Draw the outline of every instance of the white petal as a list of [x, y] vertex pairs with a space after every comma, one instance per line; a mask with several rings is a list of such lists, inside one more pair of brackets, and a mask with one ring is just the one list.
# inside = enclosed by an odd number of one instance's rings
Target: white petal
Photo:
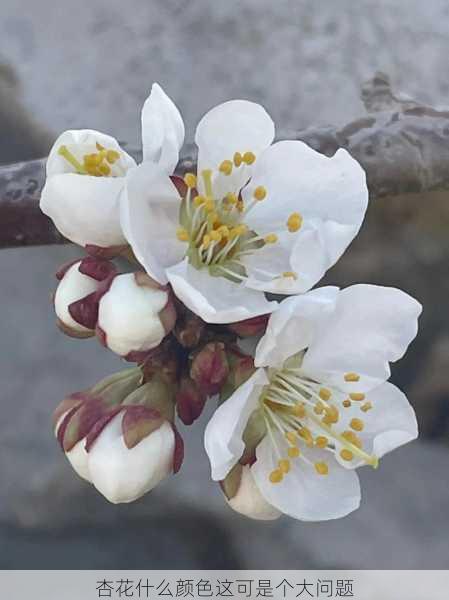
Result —
[[[305, 447], [302, 454], [313, 463], [324, 461], [329, 465], [329, 473], [325, 475], [319, 475], [313, 466], [306, 463], [300, 459], [294, 459], [291, 463], [291, 470], [280, 483], [274, 484], [270, 482], [269, 475], [273, 470], [278, 468], [278, 457], [273, 451], [271, 439], [267, 435], [256, 449], [257, 461], [252, 467], [252, 473], [259, 489], [268, 502], [282, 512], [294, 518], [306, 521], [320, 521], [340, 518], [357, 509], [360, 503], [360, 487], [357, 475], [354, 471], [346, 470], [339, 465], [329, 452], [322, 451], [315, 448], [310, 450]], [[277, 436], [280, 448], [283, 442], [281, 437]]]
[[[331, 159], [317, 152], [300, 141], [281, 141], [264, 151], [256, 163], [250, 183], [243, 191], [244, 204], [251, 203], [255, 187], [264, 186], [268, 195], [252, 209], [244, 219], [250, 228], [260, 234], [285, 231], [288, 217], [297, 211], [303, 218], [303, 224], [297, 232], [291, 233], [292, 239], [300, 240], [307, 236], [311, 240], [310, 231], [315, 231], [320, 243], [309, 249], [307, 243], [303, 244], [303, 253], [296, 258], [299, 272], [314, 285], [329, 267], [335, 263], [358, 232], [367, 207], [368, 193], [363, 168], [344, 150], [340, 148]], [[290, 270], [286, 264], [285, 272]], [[317, 270], [317, 264], [323, 265]]]
[[244, 444], [242, 440], [242, 436], [248, 420], [251, 414], [257, 407], [262, 388], [269, 383], [264, 370], [259, 369], [226, 400], [216, 411], [206, 427], [204, 440], [206, 449], [211, 465], [211, 475], [213, 480], [222, 481], [242, 455], [244, 450]]
[[120, 153], [120, 166], [124, 172], [136, 164], [133, 158], [122, 149], [115, 138], [95, 130], [85, 129], [83, 130], [68, 130], [62, 133], [55, 141], [49, 154], [46, 165], [46, 171], [47, 177], [59, 174], [75, 172], [73, 166], [63, 157], [59, 153], [59, 149], [64, 145], [69, 148], [79, 162], [83, 162], [83, 155], [98, 152], [96, 145], [97, 142], [109, 150], [114, 150]]
[[169, 174], [173, 173], [179, 159], [179, 151], [184, 142], [185, 130], [181, 115], [177, 107], [157, 83], [154, 83], [149, 96], [145, 102], [142, 111], [142, 132], [143, 160], [155, 162]]
[[89, 482], [91, 482], [91, 480], [88, 463], [88, 455], [85, 449], [85, 439], [81, 439], [68, 453], [67, 451], [66, 456], [75, 471], [80, 477]]
[[126, 186], [120, 200], [121, 225], [125, 236], [131, 246], [136, 257], [151, 277], [164, 284], [168, 281], [165, 272], [166, 268], [179, 262], [184, 256], [187, 248], [187, 244], [178, 240], [176, 234], [179, 224], [179, 212], [181, 200], [175, 186], [165, 172], [159, 167], [149, 162], [145, 162], [134, 169], [130, 170], [126, 178]]
[[[339, 426], [349, 429], [349, 424], [352, 418], [362, 419], [364, 426], [363, 431], [357, 433], [363, 444], [364, 451], [379, 458], [391, 451], [417, 438], [418, 434], [418, 427], [414, 410], [408, 401], [404, 393], [391, 383], [386, 382], [367, 393], [366, 399], [372, 403], [372, 409], [365, 413], [361, 412], [356, 402], [350, 408], [340, 412], [340, 419]], [[349, 463], [342, 460], [337, 454], [337, 458], [343, 466], [353, 468], [360, 465], [364, 462], [356, 459]]]
[[244, 285], [234, 283], [222, 277], [211, 276], [206, 268], [199, 270], [190, 265], [187, 259], [175, 266], [167, 269], [167, 275], [176, 296], [191, 310], [205, 321], [209, 323], [230, 323], [269, 313], [277, 309], [278, 305], [276, 302], [268, 302], [263, 293], [247, 289]]
[[255, 357], [255, 365], [259, 367], [266, 366], [281, 367], [285, 360], [308, 347], [314, 339], [317, 331], [323, 321], [331, 315], [335, 309], [339, 288], [329, 286], [314, 290], [304, 295], [287, 298], [281, 302], [277, 311], [271, 314], [266, 330], [257, 347]]
[[82, 246], [89, 244], [105, 247], [127, 244], [122, 231], [120, 224], [119, 197], [124, 185], [124, 177], [96, 177], [71, 173], [53, 175], [47, 179], [41, 195], [40, 208], [45, 214], [51, 218], [56, 227], [67, 239]]
[[[273, 142], [275, 132], [274, 123], [263, 107], [255, 103], [242, 100], [235, 100], [226, 102], [215, 107], [205, 114], [197, 126], [195, 137], [195, 141], [198, 147], [198, 173], [205, 169], [216, 170], [223, 160], [232, 160], [235, 152], [243, 153], [250, 151], [257, 156]], [[239, 187], [250, 177], [251, 169], [243, 165], [238, 169], [233, 169], [233, 177], [237, 180], [231, 185], [231, 180], [225, 181], [221, 177], [221, 182], [217, 182], [217, 188], [228, 183], [229, 189]], [[199, 187], [200, 193], [204, 193], [202, 182], [199, 177]], [[222, 194], [224, 190], [219, 191], [215, 192]]]
[[[248, 277], [245, 286], [256, 290], [285, 295], [303, 293], [312, 288], [315, 283], [321, 279], [327, 268], [326, 254], [320, 232], [307, 224], [301, 236], [293, 236], [289, 232], [281, 231], [277, 232], [278, 241], [274, 244], [267, 244], [241, 260], [246, 269]], [[307, 263], [303, 260], [306, 255]]]
[[230, 507], [237, 512], [253, 519], [266, 521], [270, 520], [274, 520], [280, 517], [282, 513], [277, 509], [269, 504], [261, 494], [254, 480], [250, 466], [243, 466], [242, 468], [240, 485], [235, 496], [229, 500], [226, 499]]
[[157, 347], [166, 334], [162, 323], [159, 314], [167, 303], [169, 294], [165, 291], [137, 285], [133, 272], [115, 276], [110, 288], [102, 297], [99, 304], [98, 317], [98, 325], [106, 335], [106, 342], [109, 349], [121, 356], [125, 356], [132, 351], [145, 351]]
[[152, 489], [161, 481], [173, 471], [173, 456], [175, 444], [174, 434], [171, 425], [165, 423], [158, 429], [146, 437], [133, 448], [128, 450], [124, 442], [121, 429], [123, 414], [119, 414], [105, 427], [93, 445], [88, 454], [89, 469], [93, 485], [112, 503], [125, 503], [134, 501]]
[[[336, 309], [330, 320], [326, 321], [305, 355], [302, 368], [305, 373], [320, 381], [326, 382], [348, 391], [356, 392], [371, 389], [390, 376], [389, 363], [400, 359], [417, 333], [417, 320], [422, 308], [418, 302], [407, 294], [397, 289], [372, 285], [359, 284], [349, 287], [339, 293]], [[358, 383], [345, 383], [342, 374], [354, 371], [362, 377]]]
[[66, 325], [72, 329], [82, 332], [89, 330], [75, 321], [70, 314], [68, 310], [69, 305], [89, 295], [98, 289], [98, 282], [92, 278], [79, 272], [80, 260], [67, 270], [59, 284], [56, 290], [54, 300], [55, 311], [58, 318]]

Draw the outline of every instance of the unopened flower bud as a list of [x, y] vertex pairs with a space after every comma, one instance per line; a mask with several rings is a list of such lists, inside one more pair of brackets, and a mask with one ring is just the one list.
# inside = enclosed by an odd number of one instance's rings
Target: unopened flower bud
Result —
[[176, 396], [176, 403], [178, 416], [185, 425], [191, 425], [202, 413], [207, 398], [206, 394], [202, 393], [194, 381], [188, 377], [184, 377], [181, 381]]
[[261, 315], [256, 317], [255, 317], [238, 322], [234, 323], [228, 325], [228, 328], [239, 336], [243, 338], [250, 337], [263, 334], [265, 332], [269, 317], [269, 315]]
[[92, 445], [87, 444], [89, 473], [94, 487], [112, 503], [126, 503], [134, 501], [152, 489], [169, 474], [179, 469], [179, 454], [182, 450], [182, 440], [172, 424], [163, 418], [158, 411], [141, 406], [130, 406], [115, 416], [103, 429]]
[[106, 280], [111, 277], [115, 271], [114, 265], [110, 261], [88, 257], [63, 267], [58, 271], [57, 276], [60, 282], [54, 295], [54, 305], [59, 327], [67, 334], [73, 337], [89, 337], [94, 335], [98, 312], [99, 291]]
[[140, 368], [134, 368], [107, 378], [89, 390], [74, 394], [65, 399], [55, 413], [55, 433], [68, 459], [77, 473], [96, 487], [109, 501], [116, 503], [133, 501], [151, 489], [170, 473], [179, 471], [183, 458], [183, 441], [172, 422], [174, 414], [173, 394], [170, 385], [156, 378], [141, 386], [142, 373]]
[[107, 347], [117, 354], [126, 358], [137, 361], [152, 349], [158, 346], [165, 336], [173, 329], [176, 319], [176, 313], [169, 289], [160, 285], [143, 272], [118, 275], [114, 278], [108, 290], [101, 298], [99, 305], [97, 332], [99, 338]]
[[225, 349], [225, 345], [221, 342], [212, 342], [205, 345], [195, 356], [192, 362], [191, 369], [191, 376], [202, 392], [208, 395], [213, 395], [218, 393], [226, 381], [229, 373], [229, 366]]
[[266, 501], [260, 492], [253, 477], [250, 466], [237, 463], [224, 480], [220, 484], [228, 504], [235, 511], [245, 516], [258, 520], [274, 520], [280, 517], [282, 513]]
[[132, 368], [107, 377], [92, 387], [84, 391], [75, 393], [64, 399], [55, 411], [54, 416], [55, 434], [70, 463], [79, 476], [91, 482], [88, 466], [88, 457], [85, 446], [87, 437], [97, 423], [115, 414], [123, 401], [139, 386], [142, 376], [140, 369]]

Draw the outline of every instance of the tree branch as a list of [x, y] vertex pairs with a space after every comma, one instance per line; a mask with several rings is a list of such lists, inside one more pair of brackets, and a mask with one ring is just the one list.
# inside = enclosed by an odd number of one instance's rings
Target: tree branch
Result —
[[[346, 148], [366, 169], [370, 199], [445, 190], [449, 189], [449, 111], [424, 106], [408, 98], [393, 93], [388, 77], [378, 72], [362, 89], [362, 99], [369, 114], [342, 127], [315, 127], [285, 135], [279, 139], [296, 139], [304, 141], [316, 150], [330, 156], [340, 148]], [[65, 239], [57, 232], [49, 219], [40, 212], [38, 204], [43, 183], [45, 159], [42, 159], [0, 167], [0, 248], [65, 243]], [[179, 173], [195, 169], [194, 148], [190, 147], [178, 166]], [[136, 156], [140, 152], [130, 152]]]

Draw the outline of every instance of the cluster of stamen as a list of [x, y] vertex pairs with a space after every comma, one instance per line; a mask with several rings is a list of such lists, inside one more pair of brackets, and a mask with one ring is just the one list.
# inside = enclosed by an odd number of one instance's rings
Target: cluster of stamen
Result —
[[[270, 474], [269, 478], [272, 483], [279, 483], [290, 470], [292, 459], [298, 459], [313, 467], [318, 475], [326, 475], [330, 472], [328, 463], [322, 460], [314, 463], [304, 454], [304, 448], [316, 448], [338, 454], [343, 461], [351, 462], [355, 457], [376, 468], [378, 464], [378, 458], [364, 451], [362, 441], [358, 434], [363, 431], [365, 424], [362, 418], [354, 417], [349, 421], [349, 428], [345, 429], [340, 425], [340, 408], [346, 409], [357, 404], [361, 412], [366, 414], [372, 407], [371, 403], [365, 401], [365, 394], [355, 391], [348, 394], [341, 402], [342, 396], [346, 396], [339, 390], [330, 386], [325, 387], [303, 375], [300, 368], [285, 367], [274, 372], [269, 385], [261, 397], [261, 402], [267, 433], [270, 437], [278, 459], [277, 467]], [[358, 383], [360, 376], [355, 373], [345, 373], [344, 382]], [[281, 449], [275, 435], [277, 431], [287, 442], [287, 455]]]
[[122, 176], [124, 173], [117, 163], [120, 159], [120, 153], [112, 149], [107, 149], [97, 142], [96, 145], [96, 152], [88, 153], [82, 156], [81, 161], [69, 150], [67, 146], [63, 145], [58, 149], [58, 153], [74, 168], [76, 173], [85, 175], [89, 175], [98, 177], [117, 176]]
[[[191, 263], [198, 268], [207, 267], [215, 274], [227, 277], [237, 282], [247, 279], [242, 259], [268, 244], [276, 244], [279, 238], [274, 232], [262, 236], [251, 230], [245, 223], [245, 218], [257, 203], [267, 200], [268, 193], [265, 187], [259, 186], [254, 189], [252, 198], [246, 205], [240, 193], [230, 192], [219, 198], [214, 197], [212, 180], [214, 175], [212, 170], [203, 170], [200, 175], [203, 183], [204, 194], [197, 194], [197, 177], [191, 173], [187, 173], [184, 178], [187, 190], [182, 202], [180, 214], [180, 226], [177, 231], [177, 237], [180, 241], [188, 243], [187, 255]], [[214, 179], [214, 184], [218, 183], [217, 189], [226, 189], [226, 180], [236, 169], [240, 180], [246, 184], [250, 176], [247, 167], [253, 164], [256, 158], [253, 152], [248, 151], [242, 153], [236, 152], [231, 160], [227, 159], [220, 164]], [[286, 224], [287, 231], [296, 232], [301, 228], [302, 219], [299, 213], [292, 213]], [[283, 272], [278, 276], [296, 278], [297, 274], [293, 272]]]

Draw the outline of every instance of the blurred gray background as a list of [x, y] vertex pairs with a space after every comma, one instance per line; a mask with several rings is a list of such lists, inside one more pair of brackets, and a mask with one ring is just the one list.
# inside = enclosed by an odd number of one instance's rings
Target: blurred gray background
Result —
[[[218, 487], [209, 480], [208, 465], [201, 448], [203, 420], [187, 432], [187, 456], [184, 470], [138, 503], [113, 508], [74, 475], [53, 439], [50, 423], [51, 411], [66, 393], [84, 388], [120, 366], [118, 360], [94, 343], [69, 340], [57, 332], [49, 299], [57, 266], [80, 252], [72, 247], [0, 250], [0, 480], [0, 568], [254, 568], [449, 568], [448, 404], [449, 317], [448, 313], [449, 201], [444, 195], [435, 207], [427, 199], [386, 201], [370, 208], [363, 233], [327, 279], [340, 284], [362, 281], [401, 286], [425, 303], [421, 336], [405, 360], [394, 369], [395, 379], [407, 392], [418, 413], [423, 439], [385, 458], [377, 472], [361, 470], [364, 498], [362, 509], [338, 523], [306, 524], [284, 519], [269, 525], [245, 520], [226, 507]], [[103, 130], [135, 146], [139, 144], [139, 111], [153, 81], [158, 81], [181, 107], [190, 140], [197, 120], [212, 105], [235, 96], [263, 102], [281, 131], [328, 123], [341, 125], [364, 113], [359, 88], [378, 68], [390, 74], [396, 88], [432, 106], [448, 104], [449, 4], [441, 0], [276, 1], [250, 0], [218, 2], [195, 0], [77, 0], [2, 0], [0, 14], [0, 162], [6, 163], [45, 155], [53, 139], [63, 128], [90, 127]]]

